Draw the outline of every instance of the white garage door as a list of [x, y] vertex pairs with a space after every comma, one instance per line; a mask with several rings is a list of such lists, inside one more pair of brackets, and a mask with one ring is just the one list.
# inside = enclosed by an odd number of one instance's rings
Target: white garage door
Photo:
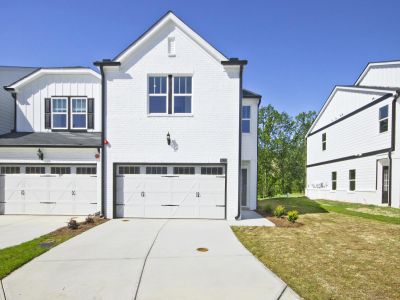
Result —
[[224, 166], [220, 165], [208, 166], [182, 166], [178, 165], [172, 166], [121, 165], [117, 166], [116, 191], [116, 199], [115, 208], [117, 217], [173, 218], [200, 218], [221, 219], [225, 219], [225, 173]]
[[0, 214], [29, 214], [52, 215], [86, 215], [95, 213], [97, 210], [97, 171], [95, 165], [82, 165], [78, 166], [68, 165], [20, 165], [16, 166], [6, 165], [0, 166]]

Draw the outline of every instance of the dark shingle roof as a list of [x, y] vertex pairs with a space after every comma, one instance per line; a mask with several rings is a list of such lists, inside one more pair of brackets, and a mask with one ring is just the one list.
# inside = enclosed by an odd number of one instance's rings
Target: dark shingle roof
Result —
[[249, 90], [245, 89], [243, 89], [243, 97], [246, 98], [261, 98], [262, 96]]
[[78, 132], [12, 132], [4, 135], [0, 135], [0, 147], [30, 147], [28, 146], [37, 147], [85, 147], [100, 147], [102, 143], [101, 142], [101, 133], [97, 132], [96, 133]]

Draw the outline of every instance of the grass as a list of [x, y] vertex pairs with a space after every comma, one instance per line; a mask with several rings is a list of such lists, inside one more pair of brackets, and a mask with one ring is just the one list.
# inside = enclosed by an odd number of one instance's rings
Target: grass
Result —
[[50, 233], [18, 245], [2, 249], [0, 249], [0, 279], [2, 279], [18, 268], [40, 255], [46, 252], [52, 248], [81, 233], [106, 221], [105, 219], [94, 218], [94, 223], [79, 223], [78, 229], [69, 229], [65, 227], [56, 230]]
[[293, 228], [279, 227], [272, 228], [258, 227], [233, 227], [233, 230], [242, 243], [262, 262], [280, 277], [301, 296], [307, 299], [400, 299], [400, 257], [396, 252], [400, 247], [400, 210], [391, 208], [326, 201], [313, 201], [301, 196], [293, 198], [277, 198], [260, 201], [260, 207], [267, 204], [273, 207], [281, 204], [285, 206], [287, 210], [296, 209], [300, 214], [299, 220], [303, 226]]

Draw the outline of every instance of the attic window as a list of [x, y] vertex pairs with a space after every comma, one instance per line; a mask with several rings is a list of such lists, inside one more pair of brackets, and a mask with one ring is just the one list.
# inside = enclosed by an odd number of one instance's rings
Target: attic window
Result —
[[175, 56], [176, 54], [175, 37], [169, 37], [168, 40], [168, 55], [171, 56]]

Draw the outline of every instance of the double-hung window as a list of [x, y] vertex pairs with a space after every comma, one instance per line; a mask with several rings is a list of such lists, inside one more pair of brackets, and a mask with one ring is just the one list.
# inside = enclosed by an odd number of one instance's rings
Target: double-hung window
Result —
[[337, 188], [337, 172], [335, 171], [331, 173], [332, 189], [332, 190], [336, 190]]
[[382, 133], [388, 131], [388, 105], [384, 106], [379, 109], [379, 132]]
[[242, 106], [242, 132], [245, 133], [250, 133], [250, 123], [251, 111], [251, 107], [249, 106]]
[[68, 99], [66, 98], [52, 98], [52, 128], [57, 129], [67, 129], [68, 127]]
[[173, 98], [174, 104], [174, 114], [187, 113], [192, 113], [192, 77], [184, 76], [178, 76], [173, 78], [174, 80]]
[[87, 129], [87, 99], [85, 98], [71, 98], [71, 128], [74, 129]]
[[355, 191], [356, 187], [356, 170], [354, 169], [350, 170], [349, 171], [349, 190], [351, 191]]
[[149, 101], [149, 105], [148, 109], [150, 114], [167, 113], [167, 76], [153, 76], [149, 78], [148, 87]]

